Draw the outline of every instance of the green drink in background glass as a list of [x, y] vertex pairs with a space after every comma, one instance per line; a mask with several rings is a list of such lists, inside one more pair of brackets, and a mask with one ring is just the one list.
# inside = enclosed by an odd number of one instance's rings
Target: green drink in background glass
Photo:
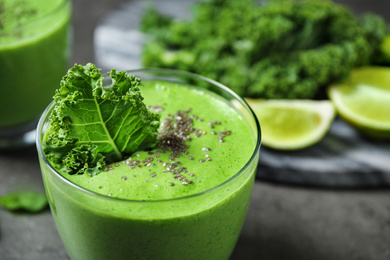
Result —
[[61, 78], [68, 68], [70, 55], [70, 33], [71, 5], [70, 0], [0, 0], [0, 112], [0, 149], [10, 149], [23, 146], [34, 142], [33, 131], [35, 130], [37, 121], [54, 94], [55, 90], [59, 84]]
[[94, 176], [86, 174], [68, 174], [60, 169], [56, 169], [46, 155], [43, 148], [50, 123], [49, 116], [54, 108], [54, 102], [49, 106], [41, 117], [38, 127], [37, 146], [44, 184], [55, 222], [62, 240], [71, 259], [171, 259], [199, 259], [208, 260], [228, 259], [233, 250], [243, 225], [247, 211], [253, 186], [260, 148], [260, 128], [256, 118], [246, 103], [229, 89], [211, 80], [192, 74], [167, 70], [141, 70], [127, 72], [144, 80], [140, 89], [146, 105], [160, 113], [161, 117], [160, 133], [164, 133], [171, 122], [179, 128], [184, 117], [194, 130], [188, 135], [180, 156], [172, 158], [172, 151], [162, 152], [162, 148], [157, 147], [149, 151], [139, 151], [124, 159], [107, 166]]

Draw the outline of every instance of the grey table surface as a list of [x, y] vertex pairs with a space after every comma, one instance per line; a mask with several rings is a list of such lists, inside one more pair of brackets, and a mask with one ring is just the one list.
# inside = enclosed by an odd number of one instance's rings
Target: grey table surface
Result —
[[[390, 189], [330, 189], [298, 186], [256, 181], [249, 211], [242, 233], [231, 259], [319, 259], [365, 259], [390, 259]], [[56, 230], [50, 211], [46, 210], [38, 214], [13, 213], [0, 209], [0, 260], [22, 259], [35, 260], [69, 259]], [[74, 4], [74, 47], [72, 63], [84, 64], [94, 60], [93, 33], [97, 21], [126, 0], [76, 0]], [[44, 191], [35, 147], [21, 151], [7, 152], [0, 153], [0, 195], [17, 189], [28, 188]], [[374, 11], [383, 15], [390, 21], [390, 1], [342, 0], [337, 2], [350, 4], [356, 12]]]

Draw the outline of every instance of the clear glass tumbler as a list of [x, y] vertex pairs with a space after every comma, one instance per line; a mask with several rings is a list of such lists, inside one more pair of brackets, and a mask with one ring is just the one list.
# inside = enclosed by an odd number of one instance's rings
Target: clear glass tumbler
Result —
[[28, 145], [32, 145], [35, 141], [35, 130], [39, 118], [54, 94], [55, 89], [58, 88], [61, 78], [65, 74], [69, 64], [71, 44], [71, 0], [37, 0], [24, 2], [22, 1], [6, 0], [1, 2], [0, 19], [0, 112], [0, 150], [7, 150], [19, 148]]
[[44, 184], [55, 222], [62, 240], [71, 259], [116, 259], [197, 259], [208, 260], [228, 259], [235, 246], [243, 225], [249, 204], [258, 162], [261, 136], [259, 123], [253, 113], [244, 100], [223, 85], [197, 75], [169, 70], [138, 70], [128, 72], [143, 79], [143, 81], [156, 80], [174, 82], [188, 82], [192, 85], [215, 93], [224, 98], [233, 109], [237, 109], [242, 116], [249, 124], [254, 138], [253, 151], [245, 166], [229, 179], [217, 186], [194, 195], [181, 198], [151, 201], [142, 201], [118, 199], [98, 194], [85, 189], [71, 182], [65, 178], [49, 163], [43, 151], [41, 142], [49, 123], [48, 116], [53, 108], [53, 103], [48, 107], [42, 116], [38, 125], [37, 146]]

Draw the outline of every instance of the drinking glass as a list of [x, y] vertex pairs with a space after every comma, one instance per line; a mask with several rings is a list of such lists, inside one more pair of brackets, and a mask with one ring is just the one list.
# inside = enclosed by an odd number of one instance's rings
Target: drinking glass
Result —
[[38, 124], [37, 146], [42, 173], [47, 196], [57, 228], [68, 253], [71, 259], [116, 259], [197, 259], [208, 260], [228, 259], [235, 246], [244, 222], [249, 204], [255, 177], [255, 173], [258, 163], [261, 135], [258, 121], [246, 102], [226, 87], [216, 82], [203, 77], [192, 74], [170, 70], [150, 70], [137, 70], [128, 72], [146, 81], [155, 80], [168, 82], [189, 83], [193, 86], [213, 92], [219, 95], [249, 123], [254, 141], [250, 157], [246, 164], [228, 180], [214, 187], [196, 194], [180, 198], [149, 201], [125, 200], [101, 195], [74, 184], [64, 177], [48, 161], [42, 149], [42, 141], [49, 124], [48, 117], [53, 109], [53, 102], [44, 112]]
[[[61, 77], [66, 73], [69, 63], [71, 44], [71, 28], [70, 24], [71, 14], [71, 0], [35, 0], [29, 2], [29, 9], [19, 5], [27, 5], [21, 1], [6, 1], [1, 3], [4, 14], [0, 14], [0, 21], [4, 26], [0, 26], [0, 135], [0, 150], [10, 150], [34, 144], [35, 140], [35, 131], [39, 117], [42, 113], [54, 94], [55, 89], [59, 87]], [[28, 22], [24, 17], [35, 13], [35, 17]], [[13, 28], [6, 24], [14, 24]]]

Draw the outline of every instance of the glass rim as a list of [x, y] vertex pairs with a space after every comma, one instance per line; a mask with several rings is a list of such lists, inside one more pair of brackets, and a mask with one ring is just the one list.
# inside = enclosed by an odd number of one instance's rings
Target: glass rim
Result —
[[[59, 0], [59, 1], [56, 6], [49, 10], [41, 16], [36, 17], [27, 23], [17, 26], [13, 29], [13, 33], [18, 32], [24, 30], [24, 29], [35, 25], [35, 24], [40, 22], [48, 17], [52, 16], [53, 14], [58, 12], [62, 10], [62, 9], [66, 4], [71, 3], [71, 0]], [[0, 37], [2, 34], [2, 32], [0, 32]]]
[[[114, 198], [89, 190], [74, 183], [66, 178], [53, 167], [44, 154], [41, 143], [41, 134], [43, 126], [53, 107], [55, 102], [53, 101], [49, 104], [41, 116], [38, 123], [36, 137], [36, 145], [38, 152], [38, 156], [43, 160], [45, 164], [55, 176], [68, 185], [80, 191], [88, 194], [110, 200], [138, 203], [153, 203], [184, 200], [200, 196], [213, 191], [233, 181], [241, 175], [256, 159], [260, 150], [261, 142], [261, 130], [259, 122], [255, 114], [246, 101], [226, 86], [218, 82], [203, 76], [193, 73], [170, 69], [141, 68], [143, 69], [123, 70], [127, 73], [143, 72], [160, 73], [170, 75], [179, 75], [199, 79], [207, 82], [227, 92], [240, 102], [249, 113], [254, 121], [257, 132], [256, 139], [256, 144], [251, 156], [244, 166], [232, 176], [221, 183], [215, 186], [197, 193], [181, 197], [157, 200], [132, 200], [121, 198]], [[106, 75], [103, 72], [102, 75]]]

